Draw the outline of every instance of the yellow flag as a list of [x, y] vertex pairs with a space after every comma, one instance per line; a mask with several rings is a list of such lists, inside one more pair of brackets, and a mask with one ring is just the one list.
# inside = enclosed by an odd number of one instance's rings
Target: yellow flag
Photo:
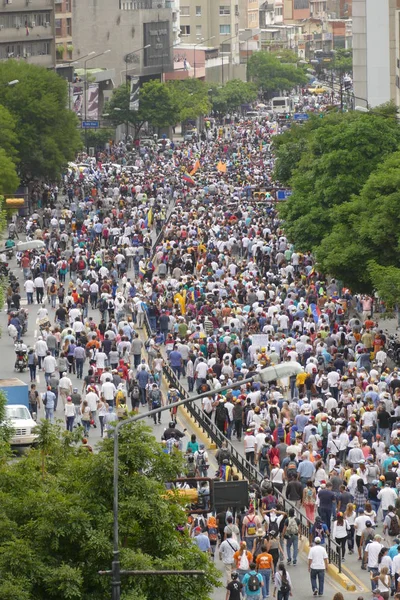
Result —
[[226, 173], [227, 168], [225, 163], [224, 163], [221, 161], [220, 160], [217, 166], [217, 170], [222, 173]]
[[147, 217], [148, 226], [150, 227], [152, 225], [153, 221], [153, 212], [151, 207], [148, 212]]
[[191, 176], [193, 176], [197, 171], [200, 167], [200, 164], [199, 159], [197, 159], [191, 172], [190, 173]]

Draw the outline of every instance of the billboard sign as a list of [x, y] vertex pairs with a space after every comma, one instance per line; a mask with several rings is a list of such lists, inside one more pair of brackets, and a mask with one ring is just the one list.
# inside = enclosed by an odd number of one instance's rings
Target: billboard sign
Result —
[[130, 95], [129, 110], [132, 111], [138, 111], [139, 109], [139, 102], [140, 82], [140, 78], [138, 77], [131, 77], [130, 84]]
[[171, 45], [170, 40], [170, 27], [169, 21], [156, 21], [143, 24], [144, 31], [143, 44], [144, 46], [149, 45], [149, 47], [144, 50], [144, 67], [160, 67], [169, 65], [170, 61], [170, 49]]

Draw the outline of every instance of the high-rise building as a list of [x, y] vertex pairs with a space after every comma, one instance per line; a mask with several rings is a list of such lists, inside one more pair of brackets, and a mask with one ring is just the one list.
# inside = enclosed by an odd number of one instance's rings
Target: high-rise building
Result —
[[0, 60], [11, 58], [20, 60], [46, 67], [55, 67], [55, 34], [54, 11], [54, 0], [2, 0], [0, 11]]
[[73, 46], [72, 37], [72, 0], [55, 0], [55, 26], [56, 48], [56, 56], [57, 62], [67, 59], [68, 60], [72, 59]]
[[259, 28], [260, 17], [259, 14], [260, 4], [259, 0], [239, 0], [239, 29], [255, 29]]
[[[232, 63], [239, 63], [239, 0], [180, 0], [180, 18], [181, 40], [183, 44], [204, 45], [219, 48], [221, 53], [229, 55]], [[246, 5], [250, 7], [250, 0], [247, 0]]]
[[75, 61], [94, 52], [90, 57], [81, 63], [83, 67], [87, 62], [87, 68], [115, 69], [115, 84], [119, 85], [131, 76], [140, 76], [142, 81], [156, 77], [163, 79], [163, 74], [173, 69], [172, 47], [174, 43], [172, 28], [172, 3], [166, 0], [72, 0], [72, 34], [73, 46], [72, 57]]
[[373, 107], [394, 100], [399, 106], [399, 80], [400, 72], [399, 68], [400, 28], [400, 0], [352, 0], [353, 39], [353, 82], [355, 101], [356, 106]]

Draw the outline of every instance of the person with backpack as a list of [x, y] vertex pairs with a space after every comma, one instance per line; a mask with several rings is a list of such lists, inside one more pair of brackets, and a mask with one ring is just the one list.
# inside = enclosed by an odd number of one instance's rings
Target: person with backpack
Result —
[[250, 570], [250, 566], [253, 561], [253, 557], [251, 552], [247, 549], [247, 545], [245, 541], [240, 542], [239, 550], [236, 551], [233, 556], [236, 565], [236, 569], [239, 575], [240, 580], [243, 582], [244, 577]]
[[217, 545], [218, 541], [218, 532], [216, 520], [214, 516], [210, 516], [207, 521], [207, 530], [210, 543], [211, 551], [211, 556], [214, 558]]
[[383, 525], [383, 535], [388, 535], [392, 537], [397, 537], [400, 533], [400, 525], [399, 518], [396, 513], [393, 505], [388, 506], [388, 512], [384, 520]]
[[[245, 598], [253, 600], [261, 598], [261, 594], [264, 584], [264, 580], [262, 575], [256, 571], [257, 564], [251, 561], [249, 572], [245, 574], [242, 580], [243, 585], [245, 590]], [[263, 598], [267, 598], [264, 595]]]
[[[270, 474], [270, 469], [269, 454], [270, 446], [268, 442], [268, 437], [265, 437], [265, 440], [261, 447], [260, 451], [258, 454], [258, 465], [260, 473], [264, 476], [267, 475], [269, 478]], [[296, 471], [297, 474], [297, 468]]]
[[326, 524], [324, 523], [318, 514], [315, 519], [315, 523], [310, 530], [310, 538], [311, 536], [310, 542], [313, 543], [317, 537], [320, 539], [320, 544], [324, 546], [325, 542], [326, 536], [329, 536], [329, 530]]
[[283, 563], [280, 563], [276, 572], [274, 580], [275, 584], [274, 595], [275, 597], [275, 591], [277, 591], [277, 600], [288, 600], [289, 596], [292, 596], [292, 585], [289, 573], [287, 572]]
[[292, 507], [288, 512], [288, 516], [284, 523], [283, 536], [286, 541], [287, 564], [290, 565], [292, 562], [292, 547], [293, 549], [293, 566], [296, 566], [297, 562], [300, 528], [299, 530], [300, 521], [295, 516], [295, 511]]
[[205, 449], [205, 444], [200, 444], [199, 450], [194, 454], [196, 465], [196, 469], [198, 477], [207, 477], [207, 473], [209, 466], [209, 462], [208, 455]]
[[[154, 382], [151, 389], [149, 393], [149, 402], [151, 406], [151, 410], [155, 410], [160, 408], [163, 406], [163, 402], [162, 393], [160, 389]], [[160, 412], [153, 415], [154, 424], [156, 424], [158, 419], [158, 424], [161, 424], [161, 412]]]
[[256, 537], [257, 530], [261, 528], [262, 524], [260, 519], [255, 513], [254, 507], [251, 507], [248, 512], [248, 514], [244, 517], [242, 525], [242, 539], [246, 541], [248, 548], [252, 548], [254, 541]]

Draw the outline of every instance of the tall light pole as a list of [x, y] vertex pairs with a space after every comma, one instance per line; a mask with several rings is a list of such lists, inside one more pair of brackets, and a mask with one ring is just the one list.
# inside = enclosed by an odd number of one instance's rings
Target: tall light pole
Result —
[[[224, 53], [221, 52], [222, 62], [222, 86], [224, 83]], [[238, 37], [238, 34], [235, 34], [235, 35], [227, 39], [225, 39], [224, 38], [223, 43], [229, 42], [229, 41]]]
[[[91, 56], [84, 61], [84, 106], [85, 122], [87, 119], [87, 93], [88, 89], [87, 82], [87, 63], [92, 60], [100, 56], [102, 56], [111, 52], [111, 50], [109, 49], [105, 51]], [[87, 133], [87, 128], [85, 128], [85, 139], [86, 151], [88, 154]]]
[[[118, 495], [119, 473], [119, 432], [121, 428], [128, 424], [142, 420], [165, 411], [170, 410], [197, 400], [210, 395], [209, 391], [193, 397], [186, 398], [177, 402], [129, 418], [117, 423], [114, 429], [113, 481], [113, 545], [112, 580], [112, 600], [120, 600], [121, 588], [121, 575], [119, 549], [119, 518]], [[303, 369], [299, 363], [295, 362], [289, 362], [262, 369], [259, 373], [255, 373], [252, 377], [242, 380], [216, 390], [218, 394], [231, 389], [259, 380], [265, 383], [278, 379], [301, 373]]]
[[151, 44], [148, 44], [140, 48], [125, 55], [124, 59], [126, 68], [125, 69], [125, 82], [127, 85], [128, 81], [128, 74], [127, 76], [128, 71], [128, 67], [129, 57], [130, 57], [142, 51], [151, 47]]
[[194, 55], [193, 59], [194, 73], [194, 78], [196, 78], [196, 48], [200, 45], [201, 45], [215, 38], [217, 36], [213, 35], [205, 40], [203, 39], [197, 44], [194, 45]]

